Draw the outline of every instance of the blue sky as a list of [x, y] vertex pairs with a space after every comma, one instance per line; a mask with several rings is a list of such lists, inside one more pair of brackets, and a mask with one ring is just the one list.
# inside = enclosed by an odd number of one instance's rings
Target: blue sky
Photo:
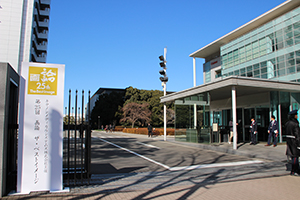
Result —
[[[122, 0], [92, 0], [88, 1], [76, 0], [51, 0], [50, 26], [47, 63], [66, 64], [65, 75], [65, 100], [69, 89], [90, 91], [92, 95], [99, 87], [118, 88], [125, 88], [130, 86], [141, 89], [154, 90], [162, 90], [159, 71], [160, 69], [158, 56], [162, 55], [167, 46], [167, 74], [169, 78], [167, 85], [167, 91], [179, 91], [193, 87], [193, 60], [189, 55], [195, 51], [284, 2], [284, 0], [253, 0], [249, 1], [233, 0]], [[202, 73], [203, 59], [196, 59], [197, 73], [197, 86], [203, 83]]]

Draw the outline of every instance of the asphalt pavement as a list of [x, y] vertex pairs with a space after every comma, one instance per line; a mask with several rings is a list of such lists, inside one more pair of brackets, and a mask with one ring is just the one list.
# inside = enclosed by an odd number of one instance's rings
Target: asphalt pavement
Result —
[[[144, 135], [140, 135], [117, 132], [108, 133], [93, 131], [93, 150], [95, 158], [92, 159], [92, 166], [94, 163], [94, 173], [91, 179], [90, 185], [78, 187], [70, 187], [70, 192], [57, 194], [39, 192], [28, 195], [23, 195], [4, 197], [4, 199], [123, 199], [218, 199], [222, 198], [229, 199], [279, 199], [298, 198], [300, 194], [299, 189], [300, 177], [295, 177], [289, 176], [289, 166], [285, 152], [286, 146], [282, 144], [275, 147], [272, 146], [266, 147], [264, 143], [260, 143], [254, 146], [246, 143], [240, 143], [237, 150], [232, 150], [232, 144], [225, 143], [217, 144], [201, 144], [181, 142], [175, 141], [174, 137], [168, 136], [167, 141], [163, 141], [163, 136], [157, 136], [150, 138]], [[101, 163], [101, 152], [97, 152], [97, 145], [107, 151], [112, 151], [109, 157], [109, 162], [114, 163], [107, 167], [111, 169], [104, 173], [97, 171], [103, 163]], [[184, 149], [185, 153], [191, 153], [194, 155], [189, 158], [181, 159], [179, 164], [177, 158], [181, 156], [165, 153], [164, 149], [168, 150], [171, 148]], [[127, 167], [115, 164], [119, 161], [124, 164], [132, 155], [140, 158], [136, 159], [138, 167], [134, 167], [128, 171]], [[153, 152], [144, 151], [140, 152], [140, 145], [154, 145], [148, 147]], [[213, 155], [219, 159], [202, 161], [207, 157], [212, 157]], [[128, 144], [129, 139], [135, 142], [132, 149]], [[156, 152], [162, 152], [161, 160], [156, 154]], [[163, 159], [169, 156], [173, 158], [169, 160]], [[122, 156], [113, 156], [121, 153]], [[145, 167], [147, 161], [149, 167]], [[187, 168], [192, 165], [194, 168]], [[120, 141], [118, 138], [124, 138]], [[113, 144], [117, 145], [112, 148]], [[139, 157], [138, 155], [146, 157]]]

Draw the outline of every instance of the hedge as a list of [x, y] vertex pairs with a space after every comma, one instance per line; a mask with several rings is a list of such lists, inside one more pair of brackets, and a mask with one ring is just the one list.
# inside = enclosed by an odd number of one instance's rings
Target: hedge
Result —
[[[140, 134], [147, 135], [148, 133], [148, 129], [146, 128], [124, 128], [123, 131], [125, 133], [129, 133]], [[153, 135], [164, 135], [164, 129], [162, 128], [156, 128], [154, 129], [153, 127]], [[167, 128], [167, 135], [174, 135], [174, 129], [170, 128]]]
[[116, 126], [114, 129], [114, 131], [118, 131], [122, 132], [124, 128], [125, 127], [120, 126]]

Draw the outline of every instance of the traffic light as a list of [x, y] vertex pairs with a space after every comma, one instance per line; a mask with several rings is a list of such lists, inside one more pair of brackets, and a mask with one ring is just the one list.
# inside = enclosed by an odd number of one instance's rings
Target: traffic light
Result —
[[167, 82], [168, 81], [168, 77], [165, 75], [167, 75], [166, 72], [166, 60], [165, 60], [163, 55], [159, 56], [159, 58], [161, 62], [159, 63], [160, 65], [163, 69], [158, 72], [164, 77], [160, 77], [159, 79], [163, 82]]

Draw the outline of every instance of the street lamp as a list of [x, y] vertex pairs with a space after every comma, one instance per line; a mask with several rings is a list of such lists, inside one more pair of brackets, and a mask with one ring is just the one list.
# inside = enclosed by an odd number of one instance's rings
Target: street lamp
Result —
[[98, 130], [100, 130], [100, 116], [98, 116]]

